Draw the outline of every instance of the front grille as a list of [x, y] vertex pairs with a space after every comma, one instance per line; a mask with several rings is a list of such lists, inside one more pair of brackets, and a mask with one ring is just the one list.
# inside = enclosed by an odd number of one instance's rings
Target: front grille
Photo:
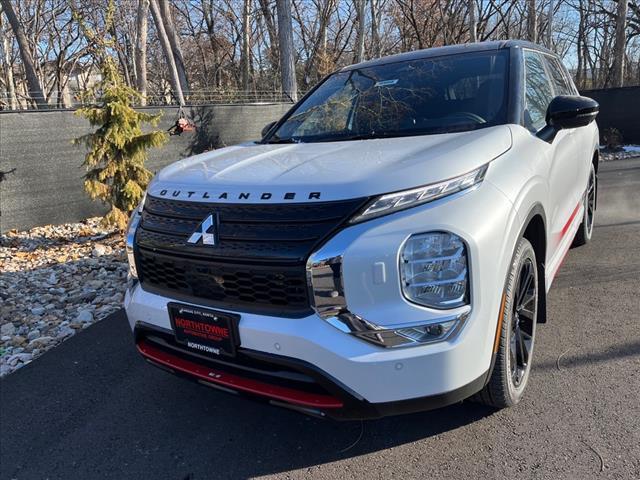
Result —
[[[311, 312], [307, 288], [305, 264], [309, 254], [362, 206], [367, 199], [307, 204], [280, 204], [258, 205], [214, 204], [166, 200], [148, 196], [145, 203], [140, 226], [136, 234], [135, 252], [139, 275], [143, 288], [179, 299], [232, 310], [286, 316], [303, 316]], [[218, 243], [214, 246], [190, 244], [186, 241], [203, 219], [212, 213], [218, 214]]]

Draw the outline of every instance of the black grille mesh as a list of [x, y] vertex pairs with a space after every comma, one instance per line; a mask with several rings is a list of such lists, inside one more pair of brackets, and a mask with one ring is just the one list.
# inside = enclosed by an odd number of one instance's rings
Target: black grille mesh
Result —
[[[287, 316], [300, 316], [310, 313], [305, 264], [310, 253], [364, 204], [365, 199], [323, 203], [254, 205], [210, 204], [165, 200], [147, 196], [141, 225], [136, 234], [136, 263], [143, 288], [175, 298], [232, 310]], [[218, 244], [213, 246], [187, 244], [186, 241], [202, 220], [211, 213], [219, 215]]]

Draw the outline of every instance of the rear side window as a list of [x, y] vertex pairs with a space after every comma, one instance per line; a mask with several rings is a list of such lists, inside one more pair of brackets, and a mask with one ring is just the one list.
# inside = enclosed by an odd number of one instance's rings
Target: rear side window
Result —
[[525, 127], [531, 131], [536, 132], [545, 126], [545, 120], [547, 108], [553, 97], [553, 93], [548, 75], [544, 65], [544, 61], [540, 54], [529, 50], [524, 50], [525, 70], [525, 106], [524, 117]]
[[561, 67], [557, 59], [547, 56], [547, 62], [553, 83], [556, 95], [573, 95], [572, 89], [568, 83]]

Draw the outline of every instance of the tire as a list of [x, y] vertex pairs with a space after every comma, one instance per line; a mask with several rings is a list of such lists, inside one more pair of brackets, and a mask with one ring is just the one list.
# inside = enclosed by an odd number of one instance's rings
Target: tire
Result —
[[587, 188], [584, 198], [584, 215], [583, 220], [577, 232], [571, 247], [576, 247], [584, 245], [590, 242], [593, 234], [597, 194], [597, 177], [594, 164], [591, 165], [591, 166]]
[[473, 399], [488, 406], [499, 408], [511, 407], [519, 403], [523, 396], [530, 374], [534, 348], [538, 302], [538, 271], [534, 249], [527, 239], [521, 238], [516, 247], [506, 284], [499, 336], [499, 342], [494, 366], [487, 384]]

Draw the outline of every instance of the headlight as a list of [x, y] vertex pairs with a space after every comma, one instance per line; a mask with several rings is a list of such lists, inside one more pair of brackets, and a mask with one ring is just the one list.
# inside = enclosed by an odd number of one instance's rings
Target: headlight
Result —
[[400, 256], [400, 272], [403, 295], [410, 301], [425, 306], [442, 309], [459, 307], [468, 303], [468, 267], [466, 247], [461, 238], [454, 234], [445, 232], [431, 232], [411, 236], [403, 245]]
[[374, 218], [408, 208], [423, 204], [455, 193], [469, 188], [481, 182], [485, 175], [488, 164], [486, 164], [481, 167], [463, 175], [440, 182], [413, 189], [383, 195], [378, 197], [371, 202], [358, 214], [351, 220], [351, 224]]

